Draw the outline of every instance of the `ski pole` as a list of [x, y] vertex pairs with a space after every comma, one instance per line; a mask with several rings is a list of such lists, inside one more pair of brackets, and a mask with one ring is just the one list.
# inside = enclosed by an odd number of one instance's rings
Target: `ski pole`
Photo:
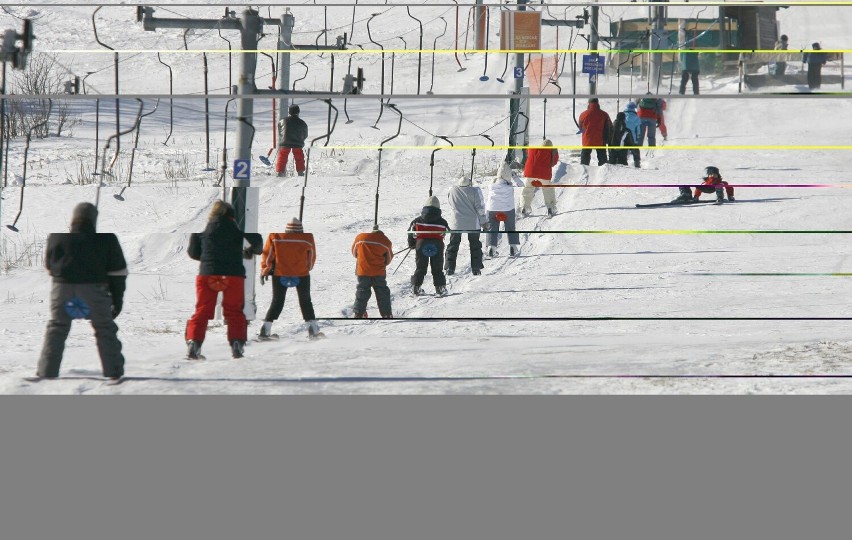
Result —
[[404, 262], [407, 257], [413, 249], [414, 248], [407, 248], [408, 254], [407, 252], [400, 263], [397, 267], [392, 274], [392, 275], [396, 275], [395, 274]]

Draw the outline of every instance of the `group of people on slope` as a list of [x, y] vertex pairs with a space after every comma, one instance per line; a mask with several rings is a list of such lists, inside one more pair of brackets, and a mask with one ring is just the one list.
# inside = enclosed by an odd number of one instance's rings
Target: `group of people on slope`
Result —
[[629, 101], [621, 112], [617, 113], [614, 124], [609, 115], [600, 106], [598, 98], [590, 98], [586, 110], [580, 115], [578, 122], [582, 136], [581, 143], [580, 164], [590, 165], [592, 150], [596, 152], [598, 166], [606, 163], [627, 165], [627, 154], [632, 155], [634, 167], [640, 167], [640, 151], [637, 147], [643, 146], [646, 138], [650, 147], [656, 146], [656, 131], [658, 127], [665, 141], [668, 137], [664, 114], [666, 103], [664, 99], [653, 97], [650, 92], [635, 101]]

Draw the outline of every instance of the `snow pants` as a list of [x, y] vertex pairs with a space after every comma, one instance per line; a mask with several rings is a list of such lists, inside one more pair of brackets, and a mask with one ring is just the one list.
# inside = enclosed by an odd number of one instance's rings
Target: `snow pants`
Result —
[[685, 93], [687, 82], [691, 80], [692, 84], [693, 92], [695, 95], [699, 95], [699, 82], [698, 77], [699, 73], [695, 71], [688, 71], [684, 70], [682, 73], [682, 77], [679, 89], [679, 94], [683, 95]]
[[656, 146], [656, 120], [652, 119], [640, 118], [640, 128], [639, 139], [636, 146], [643, 146], [646, 135], [648, 140], [648, 145], [652, 147]]
[[197, 299], [195, 311], [186, 326], [185, 339], [203, 343], [205, 338], [209, 320], [213, 319], [215, 315], [215, 308], [219, 292], [223, 294], [222, 308], [227, 327], [227, 338], [229, 343], [235, 340], [245, 342], [247, 335], [247, 321], [243, 311], [244, 303], [244, 290], [245, 278], [240, 276], [221, 276], [199, 275], [196, 279], [196, 291]]
[[495, 247], [499, 245], [500, 241], [500, 222], [497, 218], [497, 214], [502, 214], [506, 217], [503, 222], [504, 226], [504, 231], [508, 233], [508, 241], [510, 245], [520, 245], [519, 233], [515, 232], [516, 226], [516, 213], [514, 209], [510, 211], [487, 211], [490, 228], [486, 238], [486, 245]]
[[305, 167], [304, 153], [302, 148], [296, 147], [285, 147], [287, 146], [279, 148], [275, 165], [275, 169], [277, 173], [281, 173], [285, 171], [288, 159], [292, 150], [297, 173], [304, 173]]
[[819, 89], [821, 86], [821, 75], [822, 63], [807, 63], [807, 77], [808, 85], [810, 89]]
[[[525, 186], [522, 191], [521, 196], [522, 208], [530, 212], [536, 189], [532, 184], [533, 180], [539, 182], [544, 186], [549, 186], [553, 183], [549, 180], [530, 178], [525, 178]], [[554, 189], [550, 188], [542, 188], [542, 192], [545, 204], [548, 209], [556, 210], [556, 195]]]
[[[448, 272], [455, 272], [457, 258], [460, 247], [462, 237], [462, 233], [451, 233], [450, 238], [446, 250], [446, 257], [444, 267]], [[471, 264], [471, 270], [477, 270], [484, 268], [482, 246], [479, 233], [467, 233], [470, 248]]]
[[380, 314], [382, 318], [392, 318], [391, 296], [389, 287], [387, 285], [386, 276], [357, 276], [356, 295], [353, 310], [356, 318], [365, 313], [368, 301], [371, 297], [372, 290], [375, 290], [376, 298]]
[[[278, 319], [283, 309], [288, 288], [281, 284], [279, 276], [270, 276], [272, 283], [272, 301], [264, 319], [265, 322], [272, 322]], [[299, 281], [296, 289], [303, 320], [308, 321], [316, 319], [312, 302], [310, 288], [310, 275], [298, 277]]]
[[[591, 154], [593, 149], [589, 148], [582, 148], [580, 155], [580, 163], [583, 165], [589, 165], [591, 161]], [[607, 153], [606, 149], [595, 149], [598, 161], [598, 165], [601, 166], [607, 163]]]
[[112, 317], [112, 300], [107, 283], [90, 283], [78, 284], [53, 282], [50, 300], [50, 320], [48, 321], [43, 345], [36, 374], [41, 377], [58, 377], [66, 340], [71, 327], [72, 319], [65, 309], [65, 304], [75, 298], [82, 300], [89, 309], [88, 317], [94, 330], [103, 373], [105, 377], [123, 377], [125, 360], [121, 352], [122, 345], [117, 336], [118, 328]]
[[437, 254], [432, 256], [426, 256], [422, 254], [422, 247], [415, 250], [415, 259], [416, 267], [415, 272], [410, 279], [413, 286], [421, 287], [423, 283], [428, 270], [431, 269], [433, 285], [437, 287], [446, 285], [446, 277], [443, 271], [444, 256], [443, 249], [443, 242], [440, 242], [437, 247]]

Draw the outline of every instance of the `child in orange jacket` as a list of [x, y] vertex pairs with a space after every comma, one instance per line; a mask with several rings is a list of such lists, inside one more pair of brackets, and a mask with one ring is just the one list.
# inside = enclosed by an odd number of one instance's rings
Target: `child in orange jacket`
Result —
[[261, 259], [261, 284], [272, 277], [272, 302], [264, 319], [258, 338], [262, 341], [279, 337], [271, 332], [272, 323], [279, 317], [284, 305], [287, 289], [291, 287], [296, 288], [303, 318], [308, 324], [309, 338], [314, 339], [324, 336], [319, 332], [310, 293], [310, 273], [316, 261], [316, 251], [313, 234], [304, 232], [301, 221], [294, 216], [286, 226], [284, 233], [270, 233], [264, 246]]
[[379, 311], [382, 318], [392, 318], [391, 295], [386, 280], [386, 268], [393, 258], [393, 244], [375, 224], [372, 232], [359, 234], [354, 240], [351, 250], [352, 254], [356, 259], [356, 269], [357, 281], [356, 296], [353, 308], [355, 318], [367, 318], [366, 307], [371, 295], [371, 290], [375, 291]]

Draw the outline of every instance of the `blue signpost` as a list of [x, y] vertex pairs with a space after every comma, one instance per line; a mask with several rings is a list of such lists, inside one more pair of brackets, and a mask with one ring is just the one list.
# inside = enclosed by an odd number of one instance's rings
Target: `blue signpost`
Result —
[[596, 55], [583, 55], [582, 69], [582, 73], [588, 73], [590, 78], [590, 83], [596, 82], [596, 76], [605, 72], [605, 57]]
[[246, 159], [235, 159], [233, 165], [233, 178], [236, 180], [240, 180], [249, 181], [251, 176], [251, 164], [250, 160]]

